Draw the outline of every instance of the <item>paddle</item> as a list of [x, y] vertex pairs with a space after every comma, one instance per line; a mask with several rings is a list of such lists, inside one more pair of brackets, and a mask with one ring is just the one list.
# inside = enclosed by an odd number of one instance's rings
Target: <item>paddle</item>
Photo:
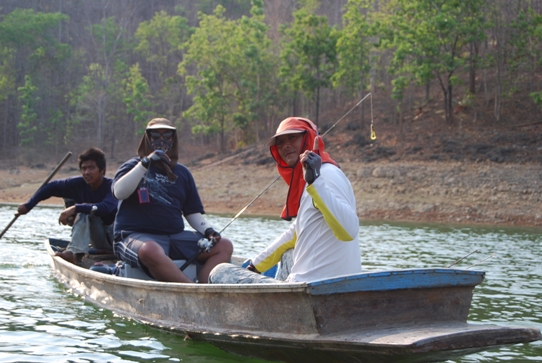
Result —
[[[36, 192], [49, 182], [56, 173], [62, 166], [72, 154], [71, 152], [68, 152], [65, 156], [59, 163], [51, 172], [46, 179], [37, 190]], [[2, 238], [5, 233], [13, 224], [18, 218], [21, 214], [17, 213], [16, 212], [14, 217], [11, 221], [4, 229], [0, 234], [0, 238]]]

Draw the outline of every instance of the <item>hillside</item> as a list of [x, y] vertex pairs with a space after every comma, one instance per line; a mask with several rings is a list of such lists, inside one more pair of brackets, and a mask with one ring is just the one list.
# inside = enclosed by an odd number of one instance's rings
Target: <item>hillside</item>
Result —
[[[439, 103], [435, 101], [406, 115], [401, 132], [400, 126], [384, 119], [388, 113], [382, 108], [375, 107], [374, 127], [377, 135], [375, 142], [370, 140], [370, 118], [362, 131], [354, 117], [345, 118], [325, 136], [326, 149], [340, 165], [351, 181], [355, 191], [360, 219], [462, 223], [500, 224], [542, 226], [542, 123], [539, 115], [525, 114], [504, 115], [500, 122], [494, 122], [490, 111], [482, 112], [482, 106], [463, 109], [455, 114], [455, 123], [451, 125], [445, 123]], [[244, 207], [277, 177], [269, 152], [260, 146], [240, 151], [226, 158], [208, 153], [209, 158], [192, 160], [189, 165], [193, 171], [208, 209], [232, 214]], [[279, 215], [286, 193], [286, 185], [279, 179], [247, 210], [246, 214]], [[322, 134], [344, 115], [344, 111], [337, 111], [323, 118], [333, 122], [320, 124]], [[532, 105], [525, 107], [518, 105], [519, 110], [532, 110]]]
[[[386, 119], [386, 110], [376, 108], [374, 123], [377, 139], [372, 142], [369, 137], [369, 118], [362, 129], [354, 117], [345, 118], [325, 136], [326, 149], [339, 164], [351, 181], [357, 198], [358, 216], [363, 220], [415, 221], [460, 224], [490, 224], [542, 226], [542, 126], [539, 115], [521, 115], [505, 116], [498, 124], [492, 120], [490, 112], [478, 112], [475, 120], [473, 109], [466, 109], [456, 115], [456, 122], [451, 125], [445, 123], [437, 101], [405, 116], [401, 133], [400, 126]], [[286, 186], [282, 180], [275, 181], [277, 174], [268, 151], [261, 146], [253, 146], [229, 154], [211, 153], [204, 149], [194, 152], [199, 158], [191, 158], [181, 155], [181, 162], [187, 165], [194, 175], [207, 212], [234, 215], [261, 193], [256, 201], [243, 214], [279, 216], [286, 194]], [[5, 163], [0, 169], [0, 202], [19, 203], [26, 200], [42, 182], [54, 165], [14, 165]], [[346, 111], [338, 110], [332, 113], [324, 113], [322, 119], [334, 121], [321, 122], [320, 128], [323, 133], [342, 117]], [[75, 156], [57, 175], [58, 178], [77, 174]], [[118, 166], [123, 160], [109, 160], [108, 175], [112, 177]], [[262, 192], [271, 182], [269, 189]]]

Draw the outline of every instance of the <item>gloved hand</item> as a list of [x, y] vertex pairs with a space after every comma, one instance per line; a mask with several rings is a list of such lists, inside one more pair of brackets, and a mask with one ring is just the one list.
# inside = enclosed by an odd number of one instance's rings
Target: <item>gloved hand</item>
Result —
[[308, 184], [312, 184], [320, 175], [320, 170], [322, 163], [321, 157], [317, 154], [311, 151], [306, 158], [302, 165], [303, 166], [304, 178]]
[[169, 164], [171, 160], [169, 158], [162, 150], [156, 150], [147, 156], [141, 159], [141, 165], [147, 169], [148, 169], [152, 161], [153, 162], [163, 161], [165, 164]]
[[220, 240], [222, 236], [211, 227], [209, 228], [207, 228], [204, 233], [204, 237], [209, 240], [213, 239], [215, 242], [216, 245]]
[[247, 264], [246, 269], [248, 269], [250, 271], [260, 274], [260, 273], [255, 267], [252, 262], [252, 260], [248, 260], [242, 265], [244, 266], [246, 262], [248, 262], [248, 266]]

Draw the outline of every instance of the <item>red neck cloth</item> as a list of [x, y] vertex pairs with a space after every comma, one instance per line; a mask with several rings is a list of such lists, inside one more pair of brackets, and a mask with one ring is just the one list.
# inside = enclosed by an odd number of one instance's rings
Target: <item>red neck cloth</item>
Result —
[[[295, 165], [291, 167], [282, 159], [278, 151], [278, 146], [275, 144], [270, 146], [270, 151], [277, 164], [278, 172], [289, 187], [286, 203], [280, 217], [288, 221], [297, 216], [301, 197], [306, 183], [303, 177], [303, 170], [299, 158]], [[300, 154], [308, 149], [312, 150], [315, 138], [319, 137], [318, 150], [314, 151], [322, 157], [322, 163], [331, 163], [338, 167], [338, 165], [324, 150], [325, 145], [321, 137], [318, 136], [317, 128], [310, 120], [297, 117], [289, 117], [281, 122], [277, 131], [276, 135], [287, 130], [297, 130], [304, 133]]]

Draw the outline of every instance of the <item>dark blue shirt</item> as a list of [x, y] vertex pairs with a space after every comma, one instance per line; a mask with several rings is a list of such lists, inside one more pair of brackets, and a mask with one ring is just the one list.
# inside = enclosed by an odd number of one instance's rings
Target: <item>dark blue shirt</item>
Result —
[[97, 209], [93, 214], [99, 216], [106, 225], [113, 224], [118, 202], [113, 196], [111, 189], [112, 179], [105, 176], [100, 187], [93, 191], [89, 185], [87, 184], [82, 176], [76, 176], [74, 177], [52, 181], [40, 188], [25, 205], [29, 211], [36, 206], [39, 202], [47, 199], [51, 197], [57, 197], [73, 199], [75, 201], [76, 213], [81, 213], [90, 214], [92, 207], [96, 205]]
[[[174, 181], [170, 181], [166, 173], [151, 164], [150, 168], [141, 180], [137, 189], [126, 200], [120, 200], [114, 228], [116, 237], [122, 231], [137, 232], [155, 234], [173, 234], [182, 232], [184, 228], [183, 215], [189, 215], [195, 213], [204, 213], [203, 206], [192, 175], [186, 167], [180, 164], [176, 164], [172, 171], [178, 178]], [[113, 184], [136, 166], [141, 158], [135, 157], [122, 164], [114, 178]], [[150, 196], [150, 203], [140, 203], [138, 192], [139, 188], [146, 188]]]

